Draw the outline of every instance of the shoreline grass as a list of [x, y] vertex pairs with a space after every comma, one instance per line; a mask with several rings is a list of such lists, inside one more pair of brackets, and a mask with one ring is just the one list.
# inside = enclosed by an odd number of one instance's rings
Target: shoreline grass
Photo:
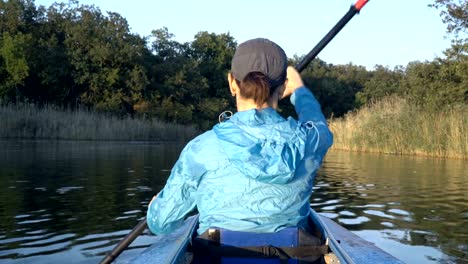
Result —
[[86, 110], [76, 110], [62, 109], [52, 106], [39, 107], [32, 104], [0, 104], [0, 138], [7, 139], [44, 139], [67, 140], [91, 140], [116, 141], [188, 141], [200, 133], [194, 126], [186, 126], [177, 124], [165, 123], [155, 119], [139, 118], [120, 118], [107, 114], [94, 112]]
[[439, 112], [431, 112], [422, 110], [415, 106], [410, 105], [406, 100], [396, 97], [389, 97], [350, 113], [344, 117], [330, 120], [330, 128], [334, 134], [335, 141], [332, 149], [352, 151], [373, 152], [390, 154], [411, 155], [421, 155], [434, 157], [468, 159], [468, 108], [464, 106]]
[[[468, 159], [468, 108], [464, 107], [438, 112], [428, 112], [411, 105], [406, 100], [395, 97], [390, 97], [350, 113], [342, 118], [331, 119], [329, 125], [334, 134], [334, 144], [331, 149], [339, 150], [407, 155], [419, 155], [435, 157]], [[38, 107], [32, 104], [0, 104], [0, 139], [41, 139], [64, 140], [129, 141], [173, 141], [186, 142], [198, 135], [200, 131], [193, 126], [187, 126], [162, 122], [155, 119], [137, 118], [120, 118], [111, 115], [84, 110], [76, 110], [62, 109], [52, 106]]]

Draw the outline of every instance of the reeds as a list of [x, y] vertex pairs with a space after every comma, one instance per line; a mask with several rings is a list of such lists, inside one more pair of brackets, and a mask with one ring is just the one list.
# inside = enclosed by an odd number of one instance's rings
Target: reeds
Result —
[[468, 159], [468, 108], [464, 106], [439, 112], [424, 110], [409, 104], [406, 100], [396, 97], [389, 97], [348, 114], [343, 118], [330, 120], [330, 128], [333, 132], [335, 137], [333, 148], [354, 151], [362, 151], [395, 154], [412, 154], [439, 157], [446, 157]]
[[84, 110], [77, 110], [61, 109], [51, 106], [38, 107], [32, 104], [0, 104], [0, 138], [41, 139], [91, 140], [144, 141], [187, 141], [196, 136], [200, 132], [194, 127], [168, 123], [164, 123], [154, 119], [142, 118], [121, 118], [111, 115]]

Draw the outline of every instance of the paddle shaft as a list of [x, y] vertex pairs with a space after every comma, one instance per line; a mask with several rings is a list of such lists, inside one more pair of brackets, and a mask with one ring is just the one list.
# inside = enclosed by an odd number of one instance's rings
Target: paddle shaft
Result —
[[[361, 9], [369, 0], [358, 0], [340, 20], [327, 34], [300, 62], [295, 66], [296, 70], [300, 72], [306, 68], [307, 66], [320, 52], [340, 31]], [[117, 258], [119, 254], [129, 246], [147, 227], [146, 218], [143, 218], [132, 230], [132, 231], [123, 238], [114, 248], [111, 252], [107, 253], [105, 258], [101, 260], [100, 264], [108, 264]]]
[[369, 0], [358, 0], [355, 4], [351, 6], [349, 10], [339, 21], [315, 47], [298, 63], [295, 67], [298, 72], [302, 72], [307, 66], [321, 51], [325, 47], [341, 30], [361, 9]]
[[146, 217], [145, 217], [133, 228], [131, 232], [124, 237], [113, 249], [111, 252], [107, 253], [105, 258], [101, 260], [100, 264], [108, 264], [110, 263], [117, 258], [120, 254], [122, 252], [147, 228], [147, 224]]

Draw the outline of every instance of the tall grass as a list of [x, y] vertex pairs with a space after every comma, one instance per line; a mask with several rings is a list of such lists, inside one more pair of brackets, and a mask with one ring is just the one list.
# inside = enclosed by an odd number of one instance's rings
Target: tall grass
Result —
[[440, 112], [426, 111], [409, 104], [406, 100], [395, 97], [389, 97], [360, 109], [347, 115], [343, 118], [331, 119], [330, 128], [334, 133], [335, 141], [333, 148], [354, 151], [363, 151], [396, 154], [413, 154], [437, 157], [446, 157], [468, 159], [468, 107], [464, 106]]
[[118, 118], [118, 117], [86, 110], [73, 110], [62, 109], [52, 106], [38, 107], [32, 104], [0, 104], [0, 138], [43, 139], [89, 140], [164, 141], [187, 141], [196, 136], [199, 132], [195, 127], [164, 123], [154, 119], [134, 118]]

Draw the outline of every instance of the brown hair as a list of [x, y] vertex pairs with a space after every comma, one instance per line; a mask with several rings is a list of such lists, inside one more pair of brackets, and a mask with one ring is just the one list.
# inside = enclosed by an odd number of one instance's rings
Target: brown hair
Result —
[[258, 106], [263, 105], [279, 86], [275, 87], [270, 87], [269, 81], [267, 77], [263, 73], [259, 72], [249, 72], [245, 77], [240, 83], [236, 80], [239, 86], [240, 90], [240, 95], [247, 99], [253, 99]]

